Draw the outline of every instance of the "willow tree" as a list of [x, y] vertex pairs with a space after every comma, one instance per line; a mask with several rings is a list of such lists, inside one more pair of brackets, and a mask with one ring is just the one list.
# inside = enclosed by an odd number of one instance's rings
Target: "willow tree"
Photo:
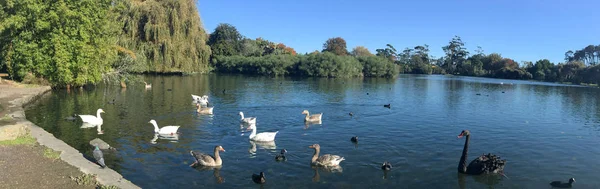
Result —
[[51, 2], [47, 1], [27, 0], [1, 0], [0, 5], [0, 67], [4, 67], [13, 79], [20, 80], [27, 75], [32, 75], [46, 79], [55, 87], [63, 87], [71, 85], [79, 86], [88, 83], [95, 83], [101, 80], [102, 74], [108, 70], [114, 56], [113, 38], [109, 28], [110, 24], [109, 14], [111, 7], [111, 0], [56, 0]]
[[122, 30], [118, 41], [118, 45], [123, 48], [120, 52], [120, 59], [116, 64], [129, 72], [160, 72], [164, 73], [179, 72], [189, 73], [190, 72], [206, 72], [210, 71], [208, 62], [211, 52], [210, 47], [206, 45], [207, 35], [203, 28], [198, 11], [193, 0], [149, 0], [145, 1], [121, 0], [118, 5], [120, 9], [119, 23], [122, 24]]

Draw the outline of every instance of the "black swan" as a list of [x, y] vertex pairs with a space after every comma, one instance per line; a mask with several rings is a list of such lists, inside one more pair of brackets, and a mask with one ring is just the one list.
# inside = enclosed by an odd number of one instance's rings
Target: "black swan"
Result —
[[355, 143], [358, 142], [358, 136], [353, 136], [355, 137], [351, 137], [351, 141]]
[[264, 172], [260, 172], [260, 174], [256, 175], [258, 174], [254, 174], [252, 175], [252, 179], [255, 183], [259, 184], [262, 184], [266, 182], [266, 179], [264, 175]]
[[391, 163], [390, 163], [386, 161], [387, 162], [384, 162], [381, 168], [383, 168], [381, 169], [387, 171], [391, 170], [392, 166]]
[[467, 166], [467, 162], [466, 157], [467, 159], [468, 148], [470, 137], [470, 132], [467, 130], [463, 130], [458, 136], [458, 138], [463, 138], [461, 137], [466, 136], [466, 138], [461, 158], [458, 167], [458, 172], [473, 175], [487, 174], [494, 173], [502, 174], [503, 176], [503, 171], [506, 161], [502, 159], [498, 156], [492, 154], [482, 155], [476, 158]]
[[560, 181], [554, 181], [549, 184], [553, 187], [562, 188], [570, 188], [572, 187], [572, 183], [576, 181], [575, 180], [574, 178], [570, 178], [568, 183], [563, 183]]
[[276, 155], [275, 160], [279, 161], [283, 161], [286, 160], [285, 154], [287, 151], [286, 149], [282, 149], [280, 153], [281, 154]]

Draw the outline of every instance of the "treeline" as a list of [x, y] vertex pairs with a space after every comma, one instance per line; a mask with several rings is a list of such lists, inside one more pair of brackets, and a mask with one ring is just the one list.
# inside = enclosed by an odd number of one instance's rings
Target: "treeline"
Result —
[[473, 53], [468, 52], [459, 36], [454, 37], [443, 49], [446, 54], [437, 59], [429, 54], [429, 46], [421, 45], [405, 49], [399, 52], [390, 44], [371, 53], [366, 47], [358, 46], [349, 51], [343, 38], [337, 37], [326, 40], [321, 50], [310, 53], [299, 54], [291, 47], [260, 38], [252, 39], [245, 37], [231, 24], [219, 24], [210, 35], [204, 29], [194, 0], [65, 0], [47, 1], [25, 0], [0, 0], [0, 72], [7, 72], [12, 79], [20, 81], [30, 79], [47, 81], [54, 87], [66, 87], [97, 83], [115, 77], [123, 81], [129, 73], [206, 73], [214, 70], [219, 72], [264, 75], [285, 75], [319, 77], [393, 77], [400, 73], [433, 74], [447, 74], [515, 79], [533, 79], [542, 81], [584, 83], [600, 83], [600, 67], [600, 45], [590, 45], [582, 49], [565, 52], [565, 63], [553, 63], [545, 59], [534, 62], [518, 62], [495, 53], [485, 54], [480, 47]]
[[47, 1], [25, 0], [1, 0], [0, 5], [0, 72], [8, 72], [12, 79], [20, 81], [29, 77], [46, 79], [53, 87], [79, 86], [97, 83], [110, 76], [115, 76], [122, 80], [127, 73], [158, 72], [162, 73], [183, 72], [210, 72], [209, 59], [211, 54], [210, 47], [206, 45], [207, 35], [202, 26], [194, 0], [65, 0]]
[[208, 43], [212, 49], [213, 55], [211, 62], [216, 71], [226, 73], [236, 73], [256, 75], [265, 75], [282, 76], [287, 75], [317, 77], [391, 77], [397, 76], [400, 67], [396, 65], [391, 60], [381, 57], [377, 57], [370, 54], [362, 54], [358, 51], [369, 52], [366, 48], [361, 49], [354, 53], [347, 52], [346, 47], [346, 41], [340, 37], [328, 39], [324, 44], [322, 52], [317, 51], [309, 54], [298, 55], [294, 49], [281, 43], [276, 43], [260, 38], [254, 40], [245, 37], [233, 26], [229, 24], [219, 24], [210, 35]]
[[512, 59], [504, 57], [497, 53], [486, 54], [479, 46], [473, 55], [469, 56], [470, 52], [464, 47], [464, 43], [460, 37], [456, 36], [445, 46], [441, 48], [445, 51], [445, 56], [436, 59], [428, 54], [429, 50], [428, 45], [418, 46], [411, 48], [407, 48], [398, 54], [391, 44], [386, 49], [377, 49], [378, 55], [388, 57], [395, 61], [398, 64], [402, 66], [402, 73], [431, 74], [446, 74], [487, 77], [513, 79], [535, 80], [553, 82], [569, 82], [577, 84], [586, 83], [592, 83], [596, 84], [600, 83], [600, 65], [597, 64], [600, 60], [600, 45], [596, 46], [590, 45], [580, 50], [574, 52], [570, 50], [565, 53], [565, 63], [553, 63], [546, 59], [542, 59], [535, 62], [524, 61], [519, 64]]

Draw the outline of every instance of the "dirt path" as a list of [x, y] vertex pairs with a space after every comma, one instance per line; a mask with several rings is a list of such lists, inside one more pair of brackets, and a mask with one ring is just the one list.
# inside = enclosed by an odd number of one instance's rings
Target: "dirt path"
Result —
[[[0, 188], [8, 188], [12, 189], [29, 188], [96, 188], [96, 180], [91, 177], [84, 177], [85, 174], [75, 167], [68, 164], [60, 159], [60, 154], [37, 143], [35, 139], [28, 134], [15, 140], [5, 141], [0, 141]], [[3, 80], [0, 84], [0, 127], [13, 124], [17, 122], [10, 113], [19, 108], [12, 105], [11, 101], [18, 100], [25, 95], [30, 94], [34, 94], [44, 90], [43, 88], [34, 86], [15, 83], [11, 81]]]
[[9, 188], [13, 189], [24, 188], [70, 188], [93, 189], [96, 185], [80, 185], [70, 177], [77, 177], [83, 175], [78, 169], [58, 159], [53, 159], [45, 156], [44, 153], [46, 148], [36, 144], [31, 145], [23, 144], [18, 145], [0, 145], [0, 173], [0, 188]]

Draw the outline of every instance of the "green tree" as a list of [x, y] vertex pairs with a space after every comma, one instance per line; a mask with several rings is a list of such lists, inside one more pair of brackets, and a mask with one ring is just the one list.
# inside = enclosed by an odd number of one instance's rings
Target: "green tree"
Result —
[[173, 0], [145, 1], [141, 3], [137, 1], [125, 0], [114, 0], [113, 2], [119, 14], [117, 20], [118, 26], [114, 27], [120, 29], [120, 34], [117, 44], [121, 47], [119, 51], [120, 59], [117, 64], [123, 65], [125, 72], [206, 72], [210, 71], [209, 64], [209, 60], [211, 53], [210, 47], [206, 45], [207, 37], [206, 31], [203, 28], [199, 13], [194, 0]]
[[376, 49], [376, 56], [379, 56], [384, 57], [388, 59], [393, 62], [397, 61], [397, 50], [390, 44], [386, 44], [386, 48], [382, 49]]
[[464, 46], [464, 44], [459, 36], [455, 36], [449, 43], [447, 46], [442, 47], [446, 55], [446, 64], [447, 68], [450, 73], [454, 73], [456, 66], [462, 64], [466, 59], [469, 53]]
[[351, 53], [352, 55], [357, 57], [366, 56], [373, 56], [373, 55], [366, 47], [362, 46], [358, 46], [354, 48], [353, 49]]
[[211, 33], [207, 44], [211, 47], [213, 55], [223, 55], [227, 56], [238, 55], [241, 53], [242, 47], [242, 43], [243, 37], [234, 26], [226, 23], [220, 23], [215, 29], [213, 33]]
[[30, 73], [37, 77], [41, 77], [48, 80], [53, 87], [64, 87], [72, 85], [79, 86], [89, 83], [96, 83], [102, 79], [102, 74], [110, 69], [111, 64], [116, 54], [114, 47], [114, 34], [112, 29], [111, 10], [111, 0], [58, 0], [51, 2], [31, 0], [2, 0], [0, 4], [0, 64], [5, 65], [8, 71], [13, 79], [20, 80]]
[[343, 56], [348, 55], [347, 46], [346, 47], [346, 42], [343, 38], [339, 37], [334, 37], [336, 38], [331, 38], [326, 41], [323, 45], [323, 49], [322, 52], [330, 52], [337, 55]]

